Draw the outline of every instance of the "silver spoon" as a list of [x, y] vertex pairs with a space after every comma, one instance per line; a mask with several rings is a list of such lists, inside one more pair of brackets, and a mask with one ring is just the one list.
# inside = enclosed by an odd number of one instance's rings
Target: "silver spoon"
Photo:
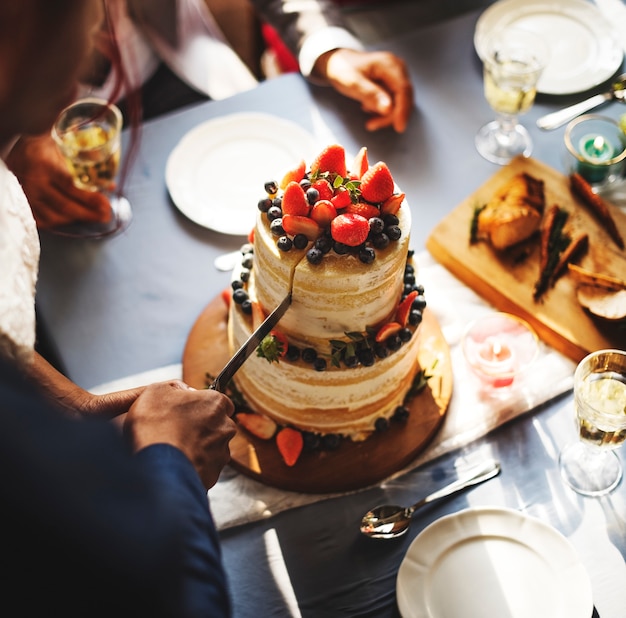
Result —
[[545, 130], [550, 130], [555, 129], [565, 124], [580, 115], [602, 104], [612, 100], [617, 100], [622, 102], [626, 102], [626, 74], [621, 74], [611, 85], [610, 90], [604, 93], [593, 96], [581, 102], [552, 113], [546, 115], [538, 119], [536, 123], [539, 128]]
[[500, 463], [491, 459], [469, 470], [467, 474], [450, 484], [432, 493], [408, 508], [396, 505], [380, 505], [367, 512], [362, 518], [360, 528], [361, 533], [369, 537], [388, 539], [397, 537], [406, 533], [409, 527], [412, 516], [417, 509], [429, 503], [456, 493], [470, 486], [478, 484], [497, 476], [501, 469]]

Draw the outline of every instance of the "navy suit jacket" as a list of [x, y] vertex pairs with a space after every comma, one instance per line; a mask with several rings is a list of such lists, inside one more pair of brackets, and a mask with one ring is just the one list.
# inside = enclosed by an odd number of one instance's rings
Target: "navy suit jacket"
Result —
[[0, 602], [16, 616], [112, 617], [221, 617], [230, 615], [230, 603], [217, 534], [209, 510], [207, 495], [193, 466], [180, 450], [165, 444], [150, 446], [133, 457], [114, 425], [104, 421], [67, 419], [30, 389], [15, 372], [0, 362], [0, 560], [4, 571], [0, 581]]

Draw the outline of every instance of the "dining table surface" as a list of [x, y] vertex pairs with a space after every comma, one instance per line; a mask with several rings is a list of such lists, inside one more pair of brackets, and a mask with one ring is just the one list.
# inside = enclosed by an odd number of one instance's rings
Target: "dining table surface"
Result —
[[[124, 189], [133, 209], [133, 221], [123, 233], [101, 240], [68, 238], [44, 232], [37, 297], [38, 314], [63, 371], [84, 389], [181, 362], [189, 331], [208, 303], [229, 286], [231, 274], [214, 268], [215, 257], [239, 249], [247, 237], [210, 230], [187, 218], [172, 202], [164, 176], [168, 157], [184, 135], [206, 121], [239, 113], [263, 113], [292, 122], [313, 135], [319, 144], [337, 142], [354, 154], [365, 144], [370, 161], [386, 161], [412, 210], [411, 246], [419, 255], [435, 225], [500, 168], [480, 157], [473, 142], [476, 130], [494, 116], [483, 94], [482, 66], [474, 48], [475, 25], [488, 2], [463, 3], [432, 20], [414, 19], [410, 2], [391, 2], [368, 7], [369, 14], [381, 11], [381, 29], [390, 11], [403, 26], [392, 34], [367, 39], [368, 48], [390, 50], [405, 58], [415, 90], [415, 107], [405, 133], [389, 131], [367, 132], [359, 105], [327, 87], [310, 83], [297, 74], [287, 74], [262, 82], [254, 89], [223, 100], [200, 103], [143, 123]], [[387, 617], [400, 616], [396, 594], [398, 570], [412, 541], [430, 523], [469, 507], [501, 506], [538, 518], [568, 538], [590, 577], [595, 617], [626, 618], [626, 483], [600, 499], [579, 496], [561, 481], [557, 462], [560, 448], [575, 437], [573, 393], [569, 390], [458, 448], [405, 473], [362, 490], [328, 497], [220, 532], [225, 567], [229, 577], [235, 618], [299, 616], [312, 617], [355, 616]], [[457, 463], [480, 452], [501, 461], [502, 472], [496, 479], [417, 511], [407, 534], [395, 540], [370, 540], [359, 533], [361, 515], [378, 503], [410, 504], [454, 478]], [[538, 117], [606, 89], [607, 81], [587, 92], [563, 95], [538, 95], [534, 106], [521, 118], [535, 142], [532, 157], [558, 170], [564, 170], [564, 128], [543, 132], [534, 125]], [[228, 214], [229, 186], [215, 184], [206, 198]], [[603, 114], [617, 119], [626, 109], [613, 101], [602, 108]], [[128, 148], [130, 133], [124, 133], [124, 147]], [[230, 164], [239, 167], [236, 154]], [[239, 169], [243, 181], [247, 169]]]

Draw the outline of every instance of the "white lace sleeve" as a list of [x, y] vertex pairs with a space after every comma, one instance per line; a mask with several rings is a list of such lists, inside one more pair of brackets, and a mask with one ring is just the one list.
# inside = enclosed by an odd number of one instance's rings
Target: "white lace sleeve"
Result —
[[40, 251], [39, 239], [34, 219], [26, 197], [17, 179], [7, 168], [4, 162], [0, 160], [0, 355], [22, 364], [31, 362], [35, 343], [35, 293]]

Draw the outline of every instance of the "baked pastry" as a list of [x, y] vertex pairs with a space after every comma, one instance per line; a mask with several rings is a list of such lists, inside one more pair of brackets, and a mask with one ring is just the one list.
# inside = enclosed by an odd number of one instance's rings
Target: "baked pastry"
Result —
[[544, 183], [526, 173], [521, 173], [514, 176], [499, 188], [488, 203], [477, 213], [476, 226], [476, 239], [486, 239], [496, 250], [504, 250], [525, 240], [531, 236], [539, 229], [545, 206]]

